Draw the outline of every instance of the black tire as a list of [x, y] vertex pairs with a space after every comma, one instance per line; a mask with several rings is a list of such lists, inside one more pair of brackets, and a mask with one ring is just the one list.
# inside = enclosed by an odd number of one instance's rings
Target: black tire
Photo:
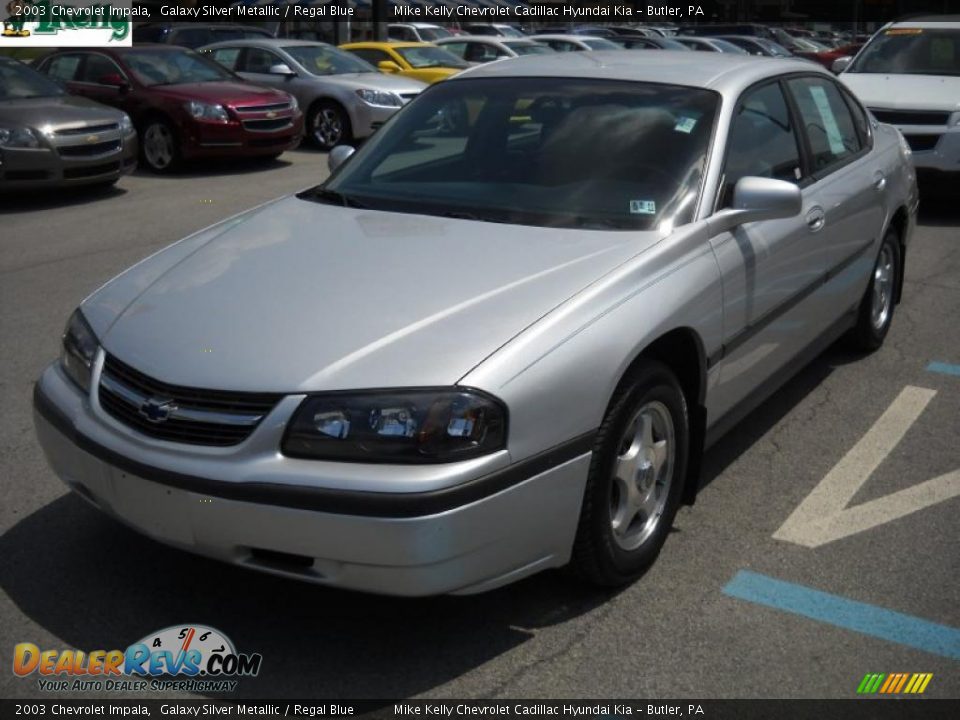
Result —
[[352, 142], [352, 126], [348, 115], [342, 107], [336, 101], [322, 100], [313, 104], [310, 108], [307, 120], [307, 133], [311, 143], [321, 150], [328, 151], [336, 146]]
[[[570, 568], [580, 577], [593, 584], [609, 587], [623, 585], [639, 577], [655, 560], [668, 535], [681, 500], [689, 453], [689, 419], [687, 403], [675, 375], [663, 364], [652, 360], [641, 362], [622, 383], [599, 430], [589, 471]], [[665, 410], [672, 424], [673, 452], [669, 466], [661, 466], [661, 478], [655, 464], [638, 471], [631, 480], [642, 497], [645, 486], [651, 493], [660, 488], [656, 503], [662, 502], [659, 512], [637, 513], [633, 522], [619, 523], [620, 532], [614, 529], [618, 517], [631, 517], [625, 497], [621, 497], [625, 484], [614, 477], [616, 467], [622, 467], [630, 453], [624, 453], [624, 442], [638, 443], [640, 435], [634, 432], [634, 423], [646, 408], [658, 415]], [[657, 518], [648, 528], [649, 518]], [[657, 439], [655, 423], [652, 438]], [[661, 440], [667, 438], [661, 427]]]
[[[176, 171], [181, 166], [182, 160], [180, 149], [180, 140], [171, 123], [163, 118], [157, 116], [146, 119], [139, 131], [140, 139], [140, 154], [141, 164], [153, 172], [162, 174]], [[165, 150], [160, 149], [161, 138], [164, 142]]]
[[896, 296], [901, 271], [901, 248], [896, 230], [890, 229], [883, 238], [867, 289], [860, 304], [857, 322], [849, 335], [849, 343], [854, 350], [865, 352], [875, 351], [882, 345], [891, 325], [896, 304]]

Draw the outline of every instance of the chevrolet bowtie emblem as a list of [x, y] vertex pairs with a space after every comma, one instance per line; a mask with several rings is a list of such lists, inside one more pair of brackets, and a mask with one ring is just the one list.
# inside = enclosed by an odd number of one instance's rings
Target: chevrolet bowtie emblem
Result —
[[87, 143], [93, 143], [97, 141], [98, 139], [99, 138], [95, 135], [88, 135], [85, 139]]
[[272, 118], [276, 117], [276, 112], [272, 111], [268, 111], [266, 114], [267, 118]]

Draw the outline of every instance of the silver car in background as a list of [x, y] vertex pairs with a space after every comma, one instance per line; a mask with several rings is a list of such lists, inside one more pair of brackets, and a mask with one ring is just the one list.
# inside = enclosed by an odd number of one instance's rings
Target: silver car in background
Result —
[[[623, 51], [520, 58], [478, 66], [430, 88], [354, 154], [343, 146], [330, 153], [334, 173], [323, 185], [265, 204], [191, 236], [130, 268], [85, 299], [66, 325], [62, 357], [43, 372], [34, 393], [36, 430], [52, 468], [76, 492], [100, 509], [159, 541], [234, 564], [337, 587], [402, 595], [481, 592], [548, 568], [569, 565], [600, 586], [625, 583], [645, 572], [666, 540], [679, 504], [695, 499], [704, 450], [826, 345], [844, 334], [863, 351], [882, 345], [901, 293], [905, 253], [916, 221], [917, 191], [909, 151], [896, 128], [876, 123], [831, 74], [804, 61]], [[444, 106], [468, 103], [466, 121], [455, 129], [442, 122]]]
[[401, 107], [419, 94], [427, 85], [417, 80], [383, 74], [361, 59], [325, 43], [282, 39], [252, 39], [220, 42], [206, 46], [199, 50], [247, 80], [288, 92], [296, 97], [306, 119], [306, 136], [320, 149], [330, 149], [337, 145], [368, 137]]
[[136, 167], [138, 148], [136, 132], [130, 118], [124, 113], [91, 100], [70, 95], [58, 84], [17, 60], [0, 56], [0, 190], [27, 189], [81, 185], [110, 185]]

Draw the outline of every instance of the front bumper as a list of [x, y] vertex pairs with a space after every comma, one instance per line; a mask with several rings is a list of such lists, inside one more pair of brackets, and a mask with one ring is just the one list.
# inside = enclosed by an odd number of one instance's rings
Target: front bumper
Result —
[[918, 170], [931, 170], [952, 173], [960, 173], [960, 126], [948, 129], [940, 127], [897, 125], [911, 147], [914, 164]]
[[223, 124], [200, 122], [190, 120], [183, 122], [180, 129], [183, 140], [182, 153], [184, 158], [275, 155], [298, 146], [303, 138], [304, 124], [303, 115], [299, 112], [288, 118], [278, 118], [277, 122], [288, 121], [275, 130], [256, 131], [248, 129], [243, 122], [232, 120], [228, 123]]
[[137, 162], [138, 142], [135, 134], [123, 139], [119, 149], [104, 154], [86, 157], [64, 157], [57, 149], [44, 147], [34, 149], [28, 148], [0, 149], [0, 188], [11, 190], [88, 185], [113, 181], [135, 169]]
[[[163, 441], [135, 440], [115, 431], [93, 396], [83, 396], [55, 363], [44, 372], [35, 389], [35, 427], [52, 470], [72, 489], [100, 509], [150, 537], [173, 546], [240, 566], [332, 586], [393, 595], [465, 594], [485, 591], [569, 560], [589, 464], [589, 438], [562, 454], [523, 463], [523, 476], [517, 477], [518, 464], [428, 493], [355, 492], [318, 487], [318, 475], [303, 471], [295, 477], [285, 468], [282, 483], [272, 482], [271, 466], [285, 461], [278, 453], [252, 461], [257, 482], [240, 482], [237, 476], [250, 476], [250, 466], [222, 477], [222, 453], [211, 453], [209, 461], [191, 458], [192, 476], [173, 464], [185, 451]], [[395, 478], [409, 469], [395, 466], [362, 466]], [[155, 458], [166, 456], [170, 462], [160, 463]], [[296, 467], [309, 468], [302, 460]]]

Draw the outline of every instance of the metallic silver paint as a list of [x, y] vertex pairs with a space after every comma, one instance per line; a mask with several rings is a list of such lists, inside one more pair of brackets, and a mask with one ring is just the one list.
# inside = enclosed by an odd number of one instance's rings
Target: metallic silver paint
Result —
[[[755, 82], [786, 73], [827, 74], [806, 62], [685, 53], [572, 53], [543, 59], [533, 56], [473, 68], [446, 82], [512, 75], [607, 77], [677, 83], [716, 89], [724, 98], [695, 221], [653, 233], [539, 228], [344, 208], [289, 198], [273, 201], [185, 239], [120, 275], [84, 301], [82, 309], [106, 350], [143, 372], [173, 384], [287, 394], [246, 441], [230, 448], [183, 446], [144, 437], [103, 413], [94, 391], [84, 398], [56, 364], [43, 373], [39, 387], [83, 434], [111, 450], [153, 467], [231, 482], [266, 482], [372, 492], [419, 492], [455, 486], [520, 462], [599, 427], [616, 386], [631, 363], [659, 338], [683, 336], [697, 348], [705, 383], [701, 399], [710, 426], [764, 381], [792, 363], [801, 350], [864, 297], [883, 234], [897, 212], [905, 212], [904, 244], [915, 222], [916, 188], [913, 170], [895, 129], [875, 124], [869, 153], [800, 191], [800, 213], [731, 227], [714, 211], [728, 130], [737, 96]], [[153, 483], [122, 477], [73, 447], [38, 417], [38, 429], [52, 466], [71, 483], [82, 482], [114, 512], [149, 535], [238, 564], [251, 564], [237, 547], [254, 546], [317, 557], [315, 581], [378, 592], [408, 594], [483, 590], [569, 560], [590, 456], [586, 455], [474, 504], [436, 516], [399, 520], [333, 515], [218, 500], [212, 516], [190, 513], [180, 529], [161, 526], [195, 498], [175, 490], [163, 501]], [[507, 450], [461, 463], [403, 467], [297, 460], [279, 455], [279, 443], [286, 423], [307, 391], [454, 384], [476, 387], [501, 399], [510, 411]], [[146, 517], [142, 508], [156, 500], [169, 510]], [[103, 352], [94, 366], [93, 388], [98, 384]]]

